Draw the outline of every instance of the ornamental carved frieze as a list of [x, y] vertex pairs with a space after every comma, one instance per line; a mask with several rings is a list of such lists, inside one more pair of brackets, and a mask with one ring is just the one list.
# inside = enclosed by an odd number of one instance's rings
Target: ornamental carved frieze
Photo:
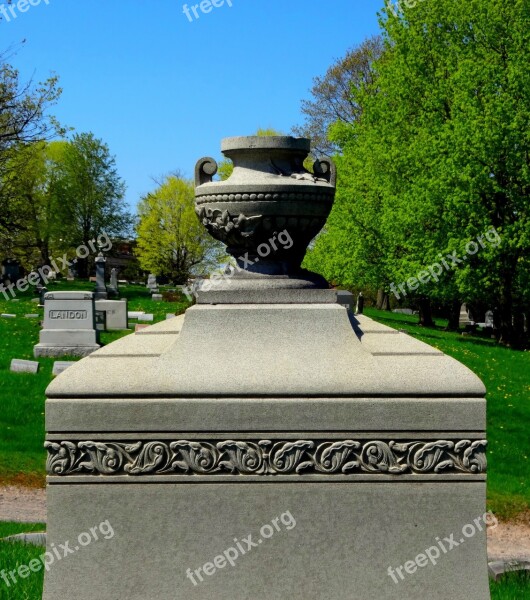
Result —
[[473, 475], [486, 473], [487, 464], [485, 452], [486, 440], [457, 440], [412, 441], [352, 440], [237, 441], [233, 440], [217, 441], [141, 441], [136, 443], [81, 441], [49, 441], [44, 444], [47, 450], [47, 474], [56, 476], [87, 475], [118, 475], [131, 476], [154, 475], [186, 475], [193, 476], [210, 475], [271, 476], [294, 475], [345, 475], [364, 474], [383, 475], [468, 474]]

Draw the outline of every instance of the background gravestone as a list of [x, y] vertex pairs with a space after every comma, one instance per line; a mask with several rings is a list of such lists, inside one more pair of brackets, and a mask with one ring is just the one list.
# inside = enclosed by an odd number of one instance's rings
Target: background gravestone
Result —
[[87, 356], [99, 348], [98, 340], [95, 325], [95, 317], [94, 294], [87, 292], [55, 292], [44, 294], [44, 326], [40, 333], [40, 341], [34, 348], [34, 357], [76, 356], [81, 357]]
[[115, 297], [119, 295], [119, 293], [118, 272], [116, 268], [112, 268], [111, 271], [109, 289], [108, 287], [109, 294]]
[[108, 293], [105, 281], [106, 271], [106, 259], [100, 251], [98, 256], [95, 260], [96, 276], [95, 300], [108, 298]]
[[113, 330], [123, 330], [128, 329], [128, 319], [127, 300], [97, 300], [95, 304], [96, 306], [96, 310], [105, 312], [106, 316], [106, 330], [112, 331]]

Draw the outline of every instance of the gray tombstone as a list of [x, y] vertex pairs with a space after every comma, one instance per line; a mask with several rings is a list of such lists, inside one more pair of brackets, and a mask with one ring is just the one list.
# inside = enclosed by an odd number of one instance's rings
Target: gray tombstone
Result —
[[353, 314], [354, 308], [354, 298], [352, 293], [348, 291], [340, 290], [337, 293], [337, 303], [345, 308]]
[[95, 315], [96, 330], [100, 332], [105, 331], [107, 330], [106, 319], [106, 312], [103, 310], [97, 310], [96, 306]]
[[111, 270], [110, 281], [109, 289], [108, 290], [111, 295], [115, 297], [119, 295], [119, 293], [118, 272], [116, 268], [112, 268]]
[[355, 313], [361, 315], [363, 314], [364, 310], [364, 297], [362, 292], [360, 292], [357, 299], [357, 303]]
[[156, 277], [154, 274], [149, 274], [148, 278], [147, 287], [151, 292], [155, 294], [159, 292], [159, 288]]
[[45, 297], [48, 291], [49, 290], [45, 287], [40, 286], [42, 287], [38, 288], [37, 286], [37, 288], [39, 295], [39, 305], [40, 307], [44, 307], [45, 301]]
[[[233, 178], [214, 183], [217, 166], [213, 159], [202, 159], [196, 166], [196, 209], [209, 232], [229, 245], [229, 251], [253, 261], [268, 251], [262, 246], [278, 232], [277, 249], [255, 265], [245, 266], [223, 287], [199, 292], [198, 302], [184, 314], [126, 337], [76, 365], [51, 383], [47, 391], [48, 544], [56, 546], [107, 520], [116, 534], [55, 563], [45, 575], [44, 600], [71, 598], [78, 600], [244, 600], [485, 600], [489, 598], [484, 514], [486, 493], [485, 387], [469, 369], [432, 347], [363, 316], [352, 317], [337, 302], [337, 295], [325, 280], [300, 268], [307, 246], [325, 222], [334, 202], [336, 170], [331, 162], [318, 161], [311, 175], [302, 166], [310, 150], [310, 140], [285, 137], [224, 139], [222, 152], [235, 163]], [[437, 541], [453, 535], [458, 544], [444, 554]], [[435, 567], [423, 554], [426, 548], [437, 562]]]
[[76, 362], [68, 361], [57, 361], [55, 362], [54, 362], [52, 374], [55, 376], [57, 376], [64, 372], [67, 369], [72, 366], [76, 364]]
[[87, 292], [54, 292], [45, 294], [44, 326], [40, 333], [40, 341], [34, 348], [34, 357], [40, 357], [75, 356], [84, 357], [99, 349], [95, 324], [94, 294]]
[[106, 316], [106, 330], [110, 331], [115, 330], [124, 330], [128, 329], [128, 321], [127, 300], [96, 300], [96, 310], [105, 312]]
[[489, 310], [488, 310], [485, 315], [485, 328], [492, 329], [494, 329], [494, 315], [493, 311]]
[[464, 302], [461, 307], [460, 311], [459, 322], [459, 327], [461, 328], [465, 328], [472, 324], [468, 311], [467, 306]]
[[96, 279], [95, 298], [96, 300], [108, 298], [108, 293], [105, 280], [106, 259], [100, 251], [99, 256], [95, 259], [96, 275]]
[[73, 281], [77, 278], [78, 274], [75, 265], [70, 265], [69, 264], [68, 269], [67, 281]]
[[35, 361], [31, 361], [18, 359], [12, 359], [10, 369], [11, 372], [22, 373], [29, 373], [34, 374], [38, 373], [39, 367], [39, 363]]

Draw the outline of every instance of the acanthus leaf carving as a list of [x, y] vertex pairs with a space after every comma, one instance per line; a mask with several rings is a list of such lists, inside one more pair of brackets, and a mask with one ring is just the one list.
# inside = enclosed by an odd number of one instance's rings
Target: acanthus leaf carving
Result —
[[448, 473], [483, 474], [487, 468], [485, 440], [435, 440], [431, 441], [357, 440], [258, 440], [254, 441], [229, 439], [222, 441], [199, 441], [179, 440], [174, 442], [153, 440], [133, 444], [103, 441], [48, 441], [45, 445], [48, 452], [47, 463], [47, 474], [60, 476], [82, 474], [143, 476], [148, 475], [289, 475], [304, 474], [327, 475], [348, 475], [365, 473], [374, 475], [433, 474]]

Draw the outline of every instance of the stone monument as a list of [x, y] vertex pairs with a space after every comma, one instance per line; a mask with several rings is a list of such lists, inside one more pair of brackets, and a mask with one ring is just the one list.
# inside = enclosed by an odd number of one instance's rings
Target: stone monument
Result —
[[[213, 182], [217, 167], [214, 159], [200, 159], [196, 169], [196, 210], [201, 221], [215, 238], [224, 242], [237, 263], [216, 286], [198, 292], [198, 302], [184, 314], [119, 340], [81, 361], [56, 378], [47, 391], [48, 545], [63, 543], [107, 519], [115, 531], [113, 540], [83, 548], [46, 573], [44, 600], [175, 600], [280, 600], [485, 600], [489, 599], [485, 531], [485, 389], [479, 379], [463, 365], [431, 347], [360, 315], [356, 317], [337, 303], [337, 294], [321, 277], [300, 268], [305, 249], [324, 224], [332, 206], [335, 192], [335, 167], [328, 161], [317, 161], [311, 174], [302, 167], [310, 148], [309, 140], [286, 137], [225, 139], [221, 149], [235, 164], [228, 181]], [[449, 550], [439, 544], [448, 537], [458, 542]]]
[[44, 326], [40, 333], [40, 341], [34, 348], [34, 357], [48, 357], [69, 356], [84, 357], [99, 349], [95, 323], [94, 294], [87, 292], [51, 292], [44, 295]]
[[159, 287], [158, 285], [156, 276], [153, 274], [149, 274], [147, 283], [146, 287], [152, 292], [150, 293], [158, 293], [159, 291]]
[[106, 259], [101, 251], [95, 260], [96, 276], [95, 300], [105, 299], [109, 298], [108, 297], [108, 293], [105, 281]]
[[116, 268], [112, 268], [111, 271], [110, 280], [110, 284], [108, 290], [110, 294], [111, 295], [115, 297], [119, 295], [118, 271]]
[[112, 331], [113, 330], [124, 330], [128, 329], [128, 309], [127, 299], [122, 300], [96, 300], [95, 305], [97, 311], [102, 311], [106, 313], [106, 330]]

